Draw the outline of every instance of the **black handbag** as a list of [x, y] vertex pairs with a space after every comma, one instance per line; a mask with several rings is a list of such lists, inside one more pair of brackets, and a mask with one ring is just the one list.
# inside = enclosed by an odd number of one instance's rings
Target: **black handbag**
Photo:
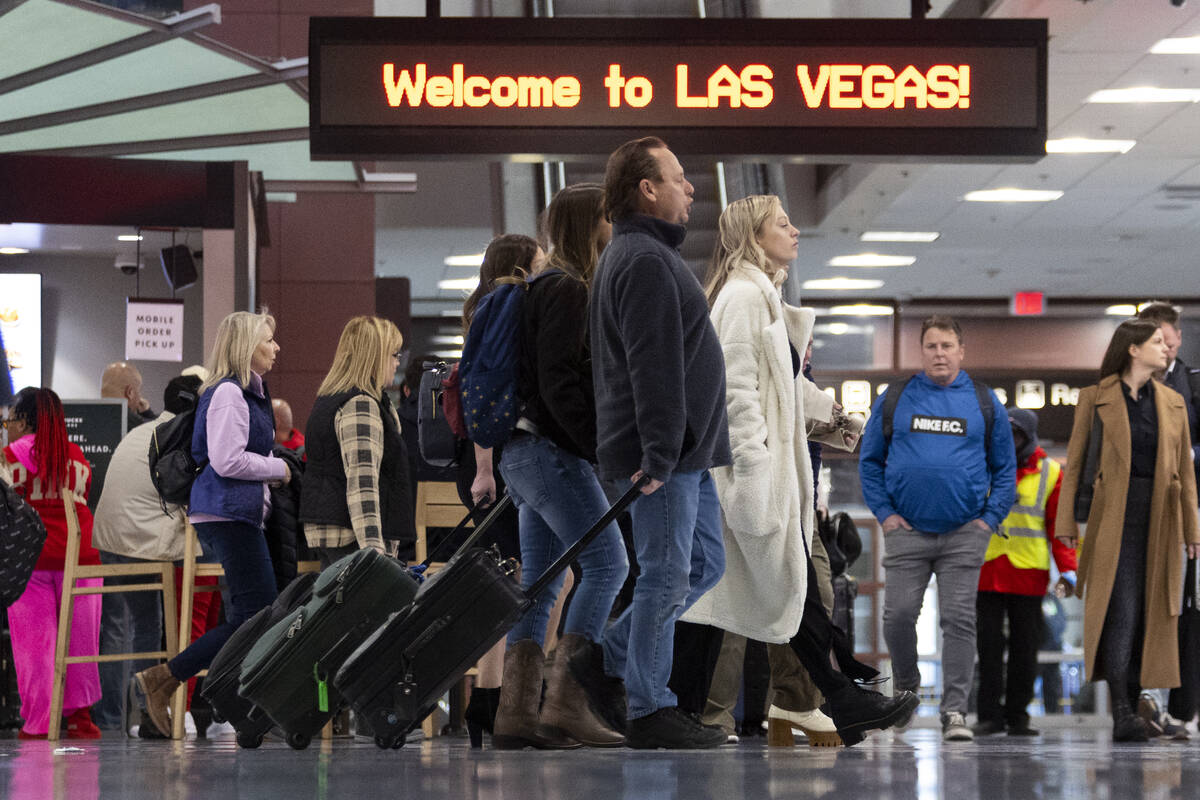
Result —
[[6, 608], [16, 601], [24, 592], [47, 538], [45, 526], [37, 512], [27, 503], [4, 481], [0, 479], [0, 607]]
[[1074, 511], [1075, 522], [1086, 523], [1089, 517], [1094, 491], [1094, 483], [1098, 471], [1101, 451], [1101, 442], [1103, 435], [1103, 424], [1099, 417], [1098, 412], [1094, 411], [1093, 418], [1084, 465], [1076, 492]]

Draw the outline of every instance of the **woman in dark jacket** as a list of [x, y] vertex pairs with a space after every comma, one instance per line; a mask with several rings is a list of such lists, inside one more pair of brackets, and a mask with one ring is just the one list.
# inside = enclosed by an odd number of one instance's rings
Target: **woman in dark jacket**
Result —
[[[580, 184], [558, 191], [547, 210], [547, 227], [552, 246], [545, 270], [532, 277], [522, 314], [517, 392], [523, 407], [511, 440], [506, 444], [499, 468], [519, 512], [523, 584], [529, 585], [609, 507], [594, 470], [596, 439], [595, 405], [587, 333], [588, 286], [600, 253], [611, 237], [611, 226], [603, 217], [603, 190], [598, 184]], [[575, 742], [601, 747], [621, 746], [624, 738], [591, 711], [583, 691], [567, 667], [575, 653], [592, 649], [601, 637], [615, 599], [628, 573], [628, 559], [618, 527], [614, 522], [577, 558], [583, 572], [565, 619], [540, 715], [544, 638], [560, 580], [543, 593], [509, 635], [500, 703], [492, 741], [499, 748], [572, 746]]]
[[1179, 686], [1178, 620], [1182, 604], [1184, 560], [1200, 553], [1196, 490], [1184, 397], [1151, 376], [1167, 367], [1167, 351], [1160, 328], [1153, 322], [1129, 319], [1116, 329], [1103, 359], [1100, 382], [1079, 392], [1056, 520], [1056, 536], [1072, 548], [1078, 544], [1080, 533], [1074, 510], [1094, 426], [1102, 425], [1092, 497], [1080, 554], [1076, 592], [1084, 598], [1084, 653], [1088, 680], [1107, 680], [1111, 697], [1114, 742], [1142, 742], [1148, 733], [1134, 710], [1141, 688]]
[[226, 621], [207, 632], [169, 662], [137, 673], [136, 680], [146, 699], [147, 714], [164, 736], [171, 736], [170, 701], [177, 686], [208, 667], [215, 655], [239, 626], [277, 597], [274, 574], [262, 526], [270, 508], [268, 483], [289, 483], [291, 473], [285, 462], [271, 454], [274, 438], [274, 415], [262, 376], [271, 369], [280, 347], [275, 341], [275, 321], [266, 313], [234, 312], [221, 322], [207, 365], [209, 377], [201, 386], [191, 450], [197, 464], [206, 464], [191, 488], [188, 517], [206, 554], [214, 555], [223, 568], [230, 601], [226, 608]]

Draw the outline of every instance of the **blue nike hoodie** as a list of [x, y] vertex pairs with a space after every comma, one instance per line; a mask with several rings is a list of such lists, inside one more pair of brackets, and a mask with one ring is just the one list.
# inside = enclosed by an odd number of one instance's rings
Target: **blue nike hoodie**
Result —
[[952, 384], [942, 387], [920, 372], [908, 383], [895, 409], [891, 445], [884, 442], [881, 411], [884, 394], [877, 398], [864, 431], [859, 466], [860, 479], [866, 504], [879, 521], [898, 513], [918, 531], [945, 534], [979, 517], [995, 531], [1015, 500], [1016, 460], [1011, 430], [1005, 408], [992, 393], [994, 412], [990, 457], [984, 445], [985, 423], [970, 376], [961, 369]]

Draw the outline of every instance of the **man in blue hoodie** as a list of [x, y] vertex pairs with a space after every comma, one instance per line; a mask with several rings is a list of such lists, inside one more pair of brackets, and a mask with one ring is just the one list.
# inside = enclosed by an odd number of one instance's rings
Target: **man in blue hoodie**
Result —
[[976, 595], [980, 569], [991, 537], [1015, 500], [1016, 467], [1012, 435], [1004, 406], [989, 389], [984, 396], [993, 402], [991, 417], [1000, 423], [988, 426], [974, 382], [961, 368], [964, 352], [960, 325], [948, 316], [932, 316], [923, 322], [921, 333], [922, 370], [904, 385], [893, 410], [890, 441], [884, 430], [886, 392], [877, 401], [864, 431], [860, 461], [860, 478], [866, 503], [883, 527], [885, 581], [884, 634], [893, 663], [894, 690], [917, 690], [919, 683], [916, 624], [930, 577], [936, 574], [942, 645], [943, 695], [940, 709], [944, 741], [969, 741], [974, 737], [965, 719], [975, 656]]

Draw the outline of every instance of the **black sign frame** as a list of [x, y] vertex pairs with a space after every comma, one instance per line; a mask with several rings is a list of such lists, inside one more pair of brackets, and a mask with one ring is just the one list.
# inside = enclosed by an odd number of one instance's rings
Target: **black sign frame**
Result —
[[87, 506], [94, 511], [101, 495], [113, 453], [128, 431], [128, 404], [124, 398], [93, 398], [89, 399], [62, 399], [64, 415], [67, 421], [68, 439], [79, 446], [91, 466], [91, 480]]
[[[567, 159], [607, 154], [623, 141], [643, 135], [659, 135], [679, 154], [803, 161], [840, 161], [844, 160], [1033, 162], [1044, 156], [1047, 127], [1047, 20], [1039, 19], [961, 20], [856, 19], [852, 20], [763, 19], [541, 18], [395, 18], [313, 17], [310, 22], [310, 146], [313, 159], [449, 159], [467, 156], [492, 156], [516, 160]], [[644, 46], [649, 42], [661, 42], [663, 46], [770, 46], [950, 48], [1030, 48], [1035, 62], [1034, 123], [1008, 127], [744, 127], [723, 125], [646, 127], [464, 126], [425, 127], [369, 124], [340, 124], [322, 121], [323, 76], [337, 65], [324, 63], [323, 56], [332, 47], [429, 45], [469, 47], [510, 43], [567, 47], [575, 45]]]

